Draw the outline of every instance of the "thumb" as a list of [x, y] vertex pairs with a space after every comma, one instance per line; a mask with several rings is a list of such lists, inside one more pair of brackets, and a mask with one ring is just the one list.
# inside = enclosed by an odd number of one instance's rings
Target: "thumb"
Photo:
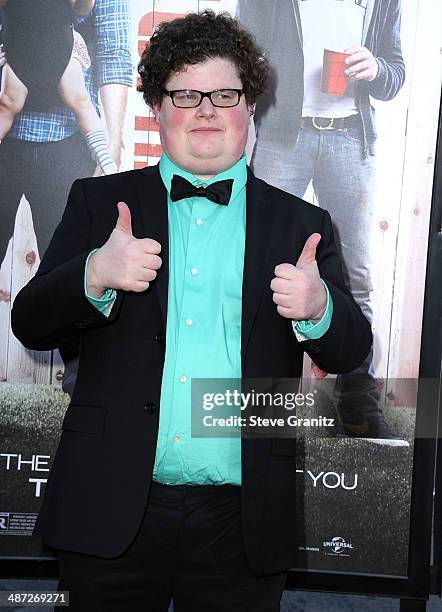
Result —
[[115, 228], [128, 234], [132, 236], [131, 214], [129, 208], [125, 202], [120, 201], [117, 205], [119, 214]]
[[296, 268], [302, 268], [309, 264], [315, 262], [316, 258], [316, 249], [321, 239], [321, 235], [319, 233], [315, 233], [310, 235], [304, 245], [303, 249], [299, 258], [296, 264]]

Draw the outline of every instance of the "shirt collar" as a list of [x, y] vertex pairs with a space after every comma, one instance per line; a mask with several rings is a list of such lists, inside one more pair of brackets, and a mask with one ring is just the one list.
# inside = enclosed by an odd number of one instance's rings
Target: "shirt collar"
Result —
[[179, 175], [189, 181], [195, 186], [204, 185], [206, 186], [218, 181], [228, 179], [234, 179], [230, 201], [232, 202], [245, 185], [247, 180], [247, 164], [245, 151], [238, 161], [234, 163], [231, 167], [216, 175], [206, 181], [200, 179], [191, 173], [179, 167], [171, 161], [163, 150], [159, 165], [160, 175], [169, 195], [170, 195], [171, 182], [174, 174]]

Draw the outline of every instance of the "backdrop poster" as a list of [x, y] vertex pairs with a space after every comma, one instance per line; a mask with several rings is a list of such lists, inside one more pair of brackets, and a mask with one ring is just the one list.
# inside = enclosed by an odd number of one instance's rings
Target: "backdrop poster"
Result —
[[[319, 402], [319, 412], [349, 424], [354, 436], [341, 441], [328, 437], [308, 439], [298, 446], [297, 492], [300, 502], [298, 517], [298, 567], [327, 571], [345, 571], [401, 576], [407, 575], [416, 391], [412, 382], [418, 376], [421, 318], [432, 176], [414, 173], [417, 151], [411, 150], [413, 114], [421, 113], [429, 87], [417, 77], [421, 38], [418, 21], [423, 17], [417, 4], [405, 3], [401, 20], [401, 2], [305, 0], [274, 3], [238, 0], [237, 13], [243, 23], [253, 31], [272, 67], [271, 86], [265, 100], [258, 102], [255, 118], [256, 140], [252, 154], [252, 166], [257, 174], [269, 182], [330, 211], [339, 244], [346, 281], [373, 328], [375, 349], [356, 374], [376, 377], [376, 386], [361, 396], [355, 388], [355, 377], [338, 377], [333, 394], [333, 384]], [[330, 61], [345, 61], [346, 55], [363, 61], [356, 79], [343, 77], [343, 85], [330, 78]], [[427, 198], [413, 205], [406, 189], [413, 173], [420, 192], [427, 180]], [[363, 440], [364, 424], [379, 421], [377, 439]], [[440, 88], [429, 96], [434, 100], [432, 124], [436, 135]], [[305, 376], [322, 377], [313, 364], [305, 363]], [[357, 64], [343, 65], [348, 70], [359, 68]]]
[[[383, 14], [383, 0], [310, 0], [267, 2], [263, 0], [150, 0], [97, 0], [92, 14], [73, 20], [87, 47], [92, 67], [84, 70], [86, 84], [109, 136], [112, 154], [121, 161], [120, 171], [158, 163], [161, 150], [156, 123], [135, 87], [135, 65], [154, 28], [162, 21], [205, 8], [236, 14], [257, 38], [273, 68], [269, 97], [258, 105], [246, 152], [256, 174], [330, 211], [342, 247], [344, 230], [353, 246], [344, 253], [347, 270], [360, 261], [362, 276], [370, 274], [369, 298], [375, 343], [371, 364], [383, 417], [400, 445], [354, 438], [308, 437], [298, 444], [297, 480], [298, 496], [299, 568], [399, 576], [407, 575], [408, 547], [416, 395], [414, 382], [418, 375], [428, 233], [441, 78], [438, 30], [442, 7], [413, 0], [403, 5], [401, 24], [397, 15]], [[61, 99], [53, 99], [37, 111], [29, 105], [16, 118], [9, 135], [0, 145], [0, 226], [6, 228], [12, 215], [15, 225], [0, 238], [0, 376], [0, 557], [36, 557], [48, 555], [31, 535], [69, 399], [61, 386], [65, 366], [58, 352], [27, 351], [15, 339], [10, 328], [10, 310], [15, 295], [37, 270], [40, 256], [59, 220], [72, 180], [98, 171], [79, 131], [75, 114], [67, 112]], [[307, 30], [314, 11], [350, 10], [352, 17], [345, 30], [346, 36], [357, 26], [359, 47], [372, 45], [374, 23], [379, 30], [378, 45], [394, 42], [395, 56], [378, 60], [403, 65], [404, 79], [397, 68], [395, 85], [387, 92], [373, 90], [364, 97], [366, 118], [374, 108], [376, 118], [366, 125], [376, 128], [377, 140], [371, 139], [368, 158], [361, 155], [359, 127], [345, 126], [336, 156], [350, 174], [344, 183], [335, 166], [316, 166], [310, 172], [296, 151], [303, 100], [314, 100], [314, 88], [303, 76], [319, 52]], [[329, 375], [330, 392], [324, 393], [316, 409], [339, 421], [333, 389], [335, 382]], [[349, 48], [339, 21], [330, 34], [330, 47]], [[304, 387], [312, 386], [320, 373], [306, 360]], [[32, 172], [25, 161], [36, 141], [38, 145]], [[293, 168], [307, 171], [301, 182], [294, 186]], [[355, 197], [355, 184], [365, 181], [364, 197]], [[64, 389], [69, 391], [69, 377], [65, 375]], [[345, 116], [323, 113], [323, 117]]]

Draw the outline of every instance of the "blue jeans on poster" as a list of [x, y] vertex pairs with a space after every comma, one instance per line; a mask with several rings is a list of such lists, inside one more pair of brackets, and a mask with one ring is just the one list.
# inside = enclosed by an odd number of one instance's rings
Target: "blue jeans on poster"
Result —
[[[252, 166], [256, 176], [302, 199], [311, 181], [318, 204], [329, 212], [332, 218], [337, 246], [340, 252], [345, 282], [370, 323], [373, 317], [372, 302], [372, 252], [370, 244], [374, 228], [373, 206], [374, 202], [374, 156], [363, 157], [362, 126], [345, 127], [341, 130], [319, 130], [311, 124], [300, 127], [297, 140], [292, 148], [278, 143], [264, 142], [257, 137], [252, 159]], [[360, 367], [350, 373], [337, 377], [335, 391], [341, 416], [348, 420], [358, 421], [365, 417], [379, 414], [379, 393], [376, 386], [372, 364], [373, 354], [372, 349]]]

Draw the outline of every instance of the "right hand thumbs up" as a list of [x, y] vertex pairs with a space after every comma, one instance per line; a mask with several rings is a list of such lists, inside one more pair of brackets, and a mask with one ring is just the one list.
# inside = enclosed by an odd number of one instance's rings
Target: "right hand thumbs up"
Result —
[[119, 213], [115, 229], [122, 231], [132, 236], [131, 214], [129, 208], [125, 202], [118, 202], [117, 206]]
[[106, 243], [90, 257], [87, 273], [87, 288], [90, 295], [99, 297], [108, 288], [139, 292], [146, 290], [151, 282], [156, 278], [157, 270], [161, 267], [162, 261], [158, 255], [161, 251], [161, 245], [156, 241], [149, 238], [137, 239], [132, 235], [131, 212], [125, 201], [117, 203], [118, 211], [118, 216], [116, 224]]

